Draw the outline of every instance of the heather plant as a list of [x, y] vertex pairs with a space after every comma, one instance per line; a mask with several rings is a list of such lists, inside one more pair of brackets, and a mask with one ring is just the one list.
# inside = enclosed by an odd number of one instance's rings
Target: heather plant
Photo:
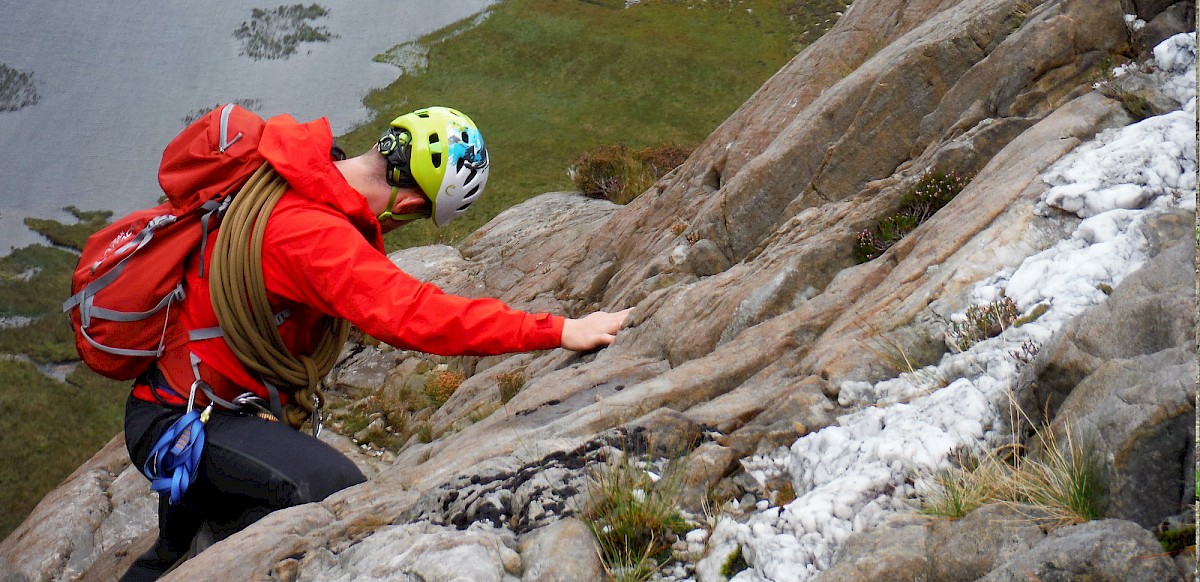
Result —
[[1014, 301], [1006, 296], [998, 300], [980, 305], [969, 306], [962, 321], [952, 321], [947, 336], [950, 346], [957, 351], [965, 351], [978, 342], [997, 336], [1005, 330], [1018, 322], [1019, 310]]
[[442, 406], [465, 380], [465, 376], [462, 372], [446, 369], [435, 369], [426, 376], [425, 391], [430, 407], [436, 410]]
[[568, 172], [577, 187], [587, 196], [604, 199], [620, 204], [626, 204], [651, 186], [661, 177], [685, 161], [691, 150], [674, 144], [669, 144], [638, 150], [634, 150], [622, 144], [600, 146], [581, 156]]
[[908, 189], [902, 197], [900, 209], [879, 221], [876, 227], [859, 232], [856, 237], [855, 248], [855, 256], [859, 263], [864, 263], [880, 256], [889, 248], [930, 218], [939, 210], [947, 204], [970, 182], [970, 177], [961, 177], [953, 172], [930, 171], [922, 175], [914, 186]]

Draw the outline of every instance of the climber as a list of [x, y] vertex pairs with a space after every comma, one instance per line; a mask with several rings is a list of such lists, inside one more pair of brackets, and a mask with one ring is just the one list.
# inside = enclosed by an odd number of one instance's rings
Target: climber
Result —
[[[432, 284], [419, 282], [395, 266], [384, 253], [382, 233], [426, 216], [441, 228], [481, 197], [490, 169], [488, 152], [474, 123], [459, 111], [442, 107], [428, 107], [396, 118], [371, 150], [346, 160], [337, 153], [327, 119], [300, 124], [285, 114], [266, 121], [230, 107], [207, 135], [220, 137], [220, 152], [245, 138], [277, 173], [281, 194], [266, 220], [261, 245], [262, 282], [278, 333], [292, 354], [312, 354], [337, 329], [332, 320], [348, 320], [367, 334], [396, 347], [444, 355], [486, 355], [557, 348], [587, 352], [611, 344], [630, 311], [598, 312], [576, 319], [515, 311], [496, 299], [471, 299], [445, 294]], [[191, 334], [184, 343], [169, 344], [150, 370], [137, 379], [126, 406], [125, 434], [130, 457], [137, 468], [154, 466], [178, 435], [171, 431], [187, 413], [204, 409], [202, 454], [180, 488], [160, 494], [157, 539], [129, 568], [122, 581], [155, 580], [183, 560], [202, 526], [211, 543], [228, 537], [275, 510], [314, 501], [366, 480], [354, 463], [325, 442], [296, 429], [306, 415], [319, 426], [319, 396], [309, 394], [317, 408], [293, 419], [300, 393], [272, 381], [239, 351], [209, 278], [220, 277], [219, 242], [207, 243], [199, 259], [208, 269], [186, 268], [179, 320]], [[181, 143], [178, 138], [165, 149], [159, 179], [164, 189], [208, 188], [215, 178], [204, 171], [210, 162], [195, 143]], [[217, 233], [234, 228], [231, 209]], [[249, 196], [246, 188], [234, 200]]]

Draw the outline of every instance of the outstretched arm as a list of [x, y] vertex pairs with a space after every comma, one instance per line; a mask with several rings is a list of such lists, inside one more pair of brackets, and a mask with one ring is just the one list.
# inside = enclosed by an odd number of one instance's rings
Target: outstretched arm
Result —
[[562, 335], [562, 348], [578, 351], [586, 351], [610, 345], [632, 309], [628, 308], [618, 312], [608, 312], [598, 311], [578, 319], [566, 319], [563, 326]]

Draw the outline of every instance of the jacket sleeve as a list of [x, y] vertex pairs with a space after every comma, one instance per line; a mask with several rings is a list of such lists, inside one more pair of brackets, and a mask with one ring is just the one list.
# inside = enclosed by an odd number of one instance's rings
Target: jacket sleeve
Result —
[[264, 272], [269, 292], [312, 307], [324, 313], [349, 320], [371, 336], [402, 349], [411, 349], [442, 355], [489, 355], [560, 347], [564, 318], [549, 314], [533, 314], [512, 309], [497, 299], [472, 299], [446, 294], [433, 284], [420, 282], [398, 268], [339, 214], [303, 206], [277, 209], [266, 229], [263, 254]]

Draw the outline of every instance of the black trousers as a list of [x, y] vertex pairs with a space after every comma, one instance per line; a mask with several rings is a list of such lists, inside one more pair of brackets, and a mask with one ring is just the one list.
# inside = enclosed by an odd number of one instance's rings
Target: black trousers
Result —
[[[336, 449], [308, 434], [292, 429], [284, 423], [266, 421], [251, 415], [215, 409], [205, 428], [206, 440], [197, 474], [179, 504], [169, 504], [166, 495], [159, 495], [159, 533], [154, 547], [136, 559], [121, 580], [125, 582], [156, 580], [183, 558], [203, 525], [207, 527], [215, 542], [230, 536], [275, 510], [323, 499], [334, 492], [365, 481], [365, 477], [353, 463]], [[185, 412], [181, 409], [144, 401], [130, 396], [126, 406], [125, 433], [130, 457], [136, 468], [141, 469], [159, 437]]]

